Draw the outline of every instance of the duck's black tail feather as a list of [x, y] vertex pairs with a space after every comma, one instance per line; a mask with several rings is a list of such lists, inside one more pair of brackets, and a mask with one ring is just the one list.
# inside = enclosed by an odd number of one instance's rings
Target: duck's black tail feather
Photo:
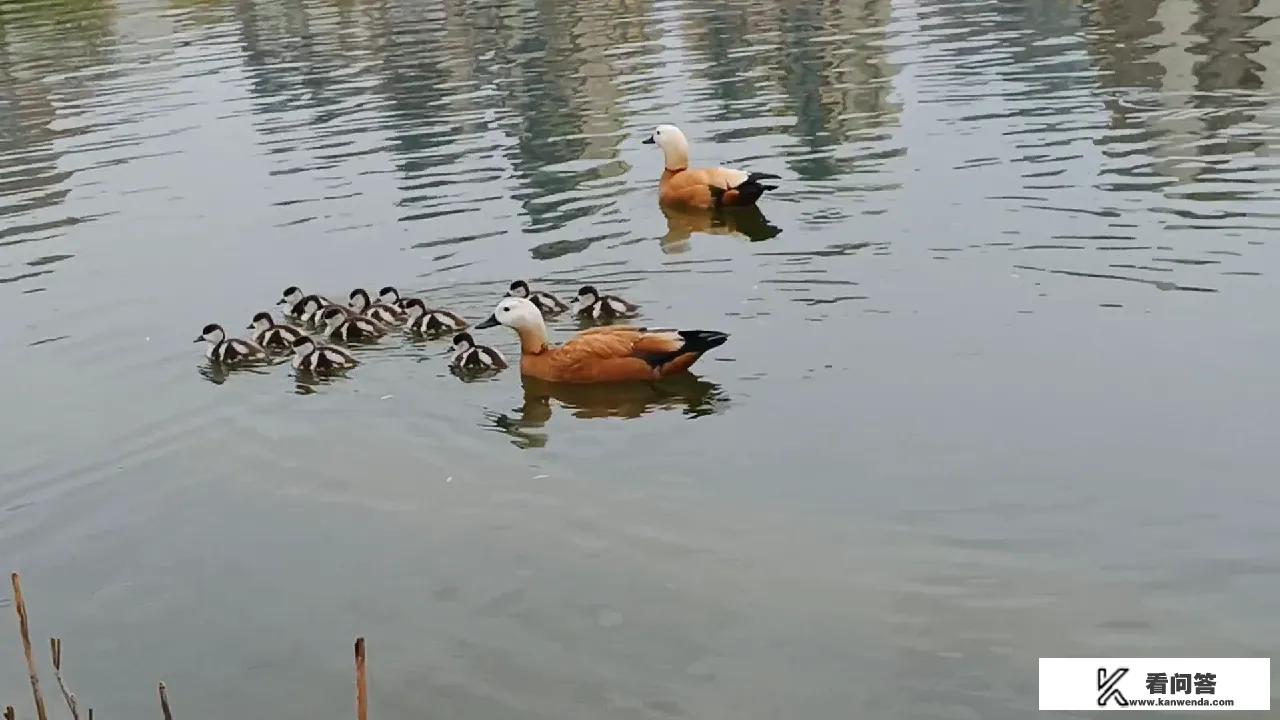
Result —
[[717, 331], [699, 330], [692, 330], [688, 331], [677, 331], [684, 342], [678, 353], [704, 353], [725, 343], [730, 335], [726, 333]]
[[742, 183], [733, 188], [719, 188], [715, 186], [710, 186], [715, 207], [721, 207], [725, 205], [725, 194], [731, 189], [735, 191], [737, 196], [728, 204], [743, 206], [755, 204], [765, 191], [777, 189], [777, 185], [765, 184], [761, 180], [780, 179], [779, 175], [768, 173], [756, 173], [752, 172]]

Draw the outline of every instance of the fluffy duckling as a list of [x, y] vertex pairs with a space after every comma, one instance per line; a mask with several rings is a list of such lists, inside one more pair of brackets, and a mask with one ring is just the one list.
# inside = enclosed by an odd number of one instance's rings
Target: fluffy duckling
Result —
[[330, 346], [318, 346], [313, 339], [307, 336], [303, 336], [293, 342], [294, 357], [291, 364], [295, 369], [315, 373], [322, 373], [354, 367], [358, 362], [350, 353], [341, 348]]
[[197, 343], [204, 342], [208, 344], [206, 356], [216, 363], [227, 366], [267, 360], [267, 352], [260, 346], [251, 342], [235, 338], [227, 338], [224, 330], [219, 324], [208, 324], [203, 329], [201, 335], [193, 341]]
[[452, 312], [436, 309], [428, 309], [422, 300], [415, 298], [410, 298], [404, 301], [404, 308], [409, 316], [405, 327], [413, 332], [428, 336], [437, 336], [444, 333], [457, 331], [467, 327], [466, 321]]
[[321, 318], [326, 336], [331, 340], [347, 343], [377, 340], [385, 334], [385, 330], [371, 320], [367, 318], [357, 316], [351, 317], [347, 315], [339, 307], [329, 307], [322, 312]]
[[521, 374], [545, 381], [561, 383], [595, 383], [657, 379], [685, 371], [706, 352], [723, 344], [729, 336], [723, 332], [700, 330], [647, 330], [643, 328], [612, 326], [588, 329], [558, 348], [548, 345], [546, 326], [541, 313], [530, 301], [520, 298], [505, 298], [497, 306], [491, 316], [476, 328], [485, 328], [503, 325], [513, 328], [519, 335], [521, 343]]
[[357, 314], [368, 318], [385, 325], [397, 325], [404, 322], [406, 313], [396, 305], [380, 301], [376, 303], [371, 302], [369, 295], [363, 288], [357, 288], [349, 294], [349, 306]]
[[477, 371], [505, 369], [508, 365], [503, 355], [492, 347], [477, 345], [469, 333], [464, 332], [454, 336], [452, 349], [454, 353], [450, 364], [454, 369], [466, 371]]
[[304, 335], [303, 331], [288, 325], [276, 324], [270, 313], [264, 311], [256, 314], [246, 329], [255, 330], [252, 342], [268, 350], [278, 350], [287, 351], [292, 348], [293, 342]]
[[763, 184], [761, 180], [778, 179], [776, 174], [749, 172], [720, 167], [690, 169], [688, 141], [680, 129], [672, 125], [659, 125], [644, 143], [657, 145], [664, 152], [665, 167], [659, 183], [659, 201], [664, 205], [702, 209], [754, 205], [765, 191], [776, 189], [776, 186]]
[[575, 299], [576, 314], [581, 318], [599, 321], [609, 321], [620, 318], [634, 317], [639, 312], [639, 306], [626, 301], [619, 297], [610, 295], [600, 295], [594, 286], [584, 286], [579, 290]]
[[529, 300], [537, 306], [544, 316], [554, 316], [568, 310], [568, 306], [557, 298], [549, 293], [542, 291], [532, 291], [525, 280], [516, 280], [510, 284], [507, 296], [524, 298]]
[[[349, 317], [355, 315], [348, 308], [335, 304], [320, 296], [312, 294], [303, 296], [299, 301], [291, 305], [285, 314], [307, 325], [319, 325], [322, 312], [329, 308], [338, 308]], [[280, 303], [285, 303], [288, 299], [282, 299]]]
[[379, 292], [379, 302], [383, 304], [391, 305], [404, 310], [405, 304], [410, 298], [402, 298], [397, 289], [390, 286], [385, 286]]
[[305, 311], [305, 301], [314, 296], [322, 305], [334, 305], [334, 303], [326, 298], [316, 295], [309, 295], [296, 286], [290, 286], [282, 292], [282, 296], [276, 305], [286, 305], [286, 316], [302, 319]]

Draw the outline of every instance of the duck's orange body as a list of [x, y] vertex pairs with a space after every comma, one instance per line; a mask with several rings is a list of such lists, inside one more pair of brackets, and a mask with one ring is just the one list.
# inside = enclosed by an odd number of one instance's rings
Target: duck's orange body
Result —
[[774, 187], [762, 184], [760, 180], [777, 176], [765, 174], [752, 174], [725, 168], [708, 168], [704, 169], [665, 169], [659, 183], [659, 199], [661, 204], [672, 207], [691, 209], [711, 209], [721, 207], [754, 206], [765, 191]]
[[543, 343], [539, 346], [522, 347], [521, 374], [550, 382], [569, 383], [596, 383], [641, 380], [653, 380], [684, 372], [707, 351], [725, 342], [727, 335], [712, 331], [649, 331], [643, 328], [612, 326], [586, 330], [560, 347], [551, 347]]
[[560, 347], [549, 346], [541, 314], [533, 304], [522, 298], [507, 298], [500, 302], [491, 318], [476, 326], [481, 329], [502, 324], [516, 329], [521, 341], [521, 374], [552, 383], [601, 383], [657, 379], [684, 372], [706, 352], [724, 343], [729, 336], [723, 332], [698, 330], [656, 330], [626, 326], [608, 326], [585, 330]]

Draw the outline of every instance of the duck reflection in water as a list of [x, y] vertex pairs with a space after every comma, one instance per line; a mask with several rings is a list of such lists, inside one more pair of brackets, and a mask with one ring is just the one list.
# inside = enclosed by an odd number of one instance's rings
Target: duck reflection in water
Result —
[[707, 210], [692, 210], [661, 207], [667, 223], [667, 232], [661, 239], [663, 251], [669, 253], [679, 253], [687, 250], [689, 241], [693, 234], [698, 233], [713, 235], [741, 235], [753, 242], [769, 240], [781, 233], [781, 229], [771, 224], [757, 205], [745, 207], [729, 207]]
[[209, 362], [202, 362], [197, 368], [199, 375], [205, 380], [216, 385], [222, 385], [231, 377], [236, 374], [266, 375], [270, 374], [270, 366], [282, 363], [276, 362], [258, 366], [247, 366], [229, 367], [221, 364]]
[[550, 434], [545, 430], [557, 407], [577, 419], [615, 418], [634, 419], [662, 410], [678, 410], [691, 420], [723, 412], [729, 403], [719, 384], [703, 380], [688, 372], [657, 381], [598, 384], [575, 384], [551, 383], [526, 376], [522, 378], [524, 398], [522, 406], [509, 413], [487, 413], [486, 426], [511, 436], [518, 447], [533, 448], [546, 446]]

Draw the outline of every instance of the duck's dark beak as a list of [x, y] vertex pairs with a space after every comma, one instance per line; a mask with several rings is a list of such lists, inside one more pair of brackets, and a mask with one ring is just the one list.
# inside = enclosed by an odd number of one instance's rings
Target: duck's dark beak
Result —
[[655, 144], [655, 140], [653, 136], [652, 135], [641, 142], [643, 143], [641, 144]]
[[252, 324], [247, 325], [246, 328], [247, 329], [251, 330], [255, 328], [254, 324], [250, 323]]
[[496, 317], [491, 314], [490, 317], [474, 327], [478, 329], [482, 329], [494, 327], [500, 324]]
[[205, 338], [202, 336], [196, 338], [193, 342], [196, 343], [204, 342]]
[[289, 302], [287, 298], [282, 298], [275, 304], [280, 305], [287, 305]]

